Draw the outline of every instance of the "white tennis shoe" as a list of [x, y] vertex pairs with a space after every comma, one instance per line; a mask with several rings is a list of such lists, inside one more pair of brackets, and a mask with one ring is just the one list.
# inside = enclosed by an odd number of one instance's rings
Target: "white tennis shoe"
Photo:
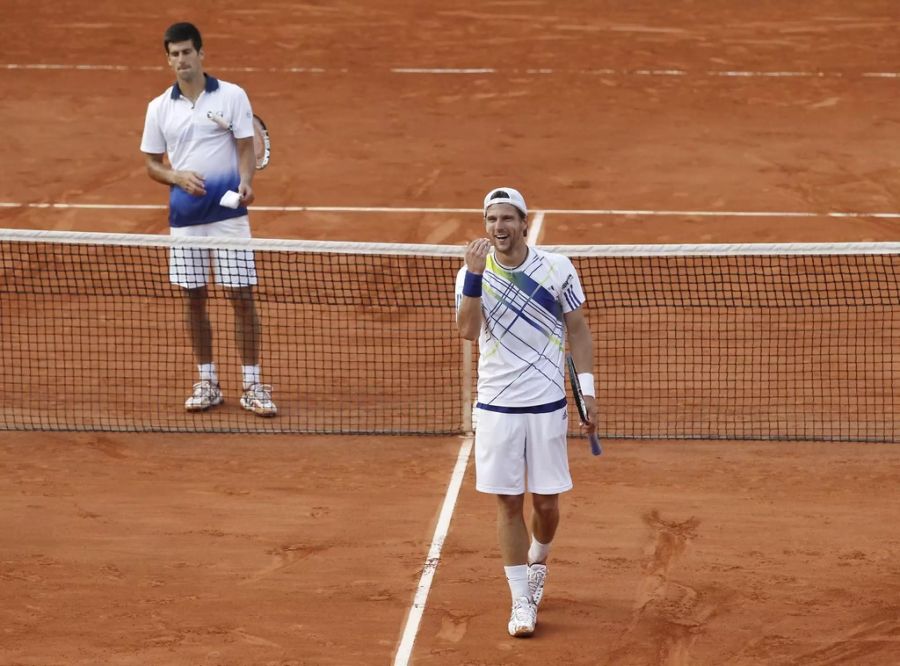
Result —
[[532, 564], [528, 566], [528, 579], [529, 589], [533, 601], [536, 607], [540, 605], [544, 591], [544, 584], [547, 573], [547, 566], [543, 564]]
[[520, 597], [514, 601], [508, 626], [508, 631], [511, 636], [516, 637], [526, 637], [532, 635], [535, 629], [537, 617], [537, 607], [535, 603], [527, 597]]
[[273, 416], [277, 414], [277, 408], [271, 397], [272, 386], [268, 385], [256, 383], [245, 390], [240, 400], [241, 406], [246, 410], [251, 411], [260, 416]]
[[204, 380], [194, 384], [191, 396], [185, 402], [185, 409], [190, 412], [202, 411], [206, 410], [223, 402], [223, 397], [219, 385], [215, 384], [208, 380]]

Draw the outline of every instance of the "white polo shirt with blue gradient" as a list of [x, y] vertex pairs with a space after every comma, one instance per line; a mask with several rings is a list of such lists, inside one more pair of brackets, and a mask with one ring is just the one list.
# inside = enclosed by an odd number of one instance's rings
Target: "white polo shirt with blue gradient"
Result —
[[[570, 259], [562, 255], [529, 247], [525, 261], [516, 268], [505, 268], [495, 259], [493, 251], [488, 256], [483, 278], [481, 303], [483, 322], [479, 339], [478, 398], [477, 407], [493, 411], [516, 413], [544, 413], [563, 408], [566, 404], [565, 389], [565, 331], [564, 314], [582, 307], [585, 297], [577, 273]], [[464, 265], [456, 279], [456, 305], [460, 307], [466, 270]]]
[[[247, 208], [242, 206], [232, 209], [218, 205], [222, 195], [229, 190], [237, 191], [240, 181], [237, 150], [235, 139], [253, 137], [252, 110], [248, 97], [243, 89], [236, 85], [206, 75], [205, 87], [195, 103], [183, 96], [177, 83], [148, 104], [141, 146], [141, 152], [153, 154], [166, 154], [173, 169], [194, 171], [204, 176], [206, 195], [194, 196], [175, 186], [170, 187], [169, 222], [172, 227], [178, 227], [205, 224], [247, 215]], [[209, 117], [210, 112], [219, 115], [232, 124], [232, 131], [224, 129]]]

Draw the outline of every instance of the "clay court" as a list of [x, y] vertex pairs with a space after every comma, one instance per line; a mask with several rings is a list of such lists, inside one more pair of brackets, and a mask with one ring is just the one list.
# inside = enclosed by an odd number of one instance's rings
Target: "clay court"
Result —
[[[900, 448], [894, 443], [803, 441], [608, 439], [598, 460], [578, 437], [569, 442], [575, 489], [566, 495], [537, 633], [527, 641], [507, 637], [508, 595], [496, 544], [493, 499], [476, 493], [466, 435], [390, 436], [12, 431], [0, 440], [0, 665], [203, 664], [383, 664], [395, 662], [416, 664], [891, 665], [900, 663]], [[139, 148], [146, 103], [171, 84], [160, 39], [168, 23], [190, 19], [204, 32], [207, 71], [243, 86], [274, 137], [272, 164], [255, 179], [254, 235], [259, 238], [459, 245], [481, 233], [480, 198], [495, 184], [518, 186], [541, 217], [539, 245], [900, 241], [900, 74], [889, 56], [900, 49], [894, 2], [611, 2], [317, 3], [197, 4], [186, 14], [148, 3], [78, 2], [8, 7], [0, 28], [1, 228], [166, 234], [165, 189], [147, 178]], [[465, 470], [438, 561], [428, 559], [455, 469]], [[413, 644], [404, 634], [423, 571], [434, 575]], [[897, 313], [879, 322], [896, 341]], [[79, 399], [53, 395], [54, 410]]]

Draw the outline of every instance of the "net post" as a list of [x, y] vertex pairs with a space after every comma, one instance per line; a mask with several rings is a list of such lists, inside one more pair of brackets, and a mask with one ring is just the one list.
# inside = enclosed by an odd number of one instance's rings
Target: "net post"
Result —
[[470, 435], [473, 433], [472, 413], [473, 405], [473, 342], [468, 340], [462, 339], [462, 385], [461, 389], [462, 399], [462, 418], [463, 430], [465, 434]]

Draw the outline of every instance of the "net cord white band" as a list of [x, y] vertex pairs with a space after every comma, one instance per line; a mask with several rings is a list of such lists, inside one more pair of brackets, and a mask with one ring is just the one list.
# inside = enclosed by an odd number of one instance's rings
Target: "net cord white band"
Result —
[[[179, 238], [163, 235], [8, 229], [0, 229], [0, 241], [136, 246], [179, 247], [202, 247], [211, 249], [293, 251], [316, 253], [371, 254], [450, 257], [464, 258], [464, 245], [442, 245], [267, 239], [209, 238]], [[643, 257], [666, 256], [719, 256], [834, 255], [900, 254], [900, 242], [856, 242], [850, 243], [700, 244], [594, 245], [540, 245], [541, 249], [574, 257]]]

